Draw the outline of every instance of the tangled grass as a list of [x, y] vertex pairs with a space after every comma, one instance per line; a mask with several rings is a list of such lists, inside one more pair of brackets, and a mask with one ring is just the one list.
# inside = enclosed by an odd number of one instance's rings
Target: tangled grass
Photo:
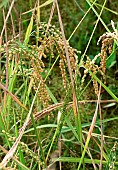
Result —
[[[83, 168], [96, 169], [115, 169], [118, 165], [116, 153], [117, 153], [117, 136], [104, 135], [103, 126], [106, 122], [112, 121], [118, 118], [117, 116], [113, 118], [103, 118], [103, 109], [101, 105], [108, 103], [110, 104], [105, 106], [107, 108], [113, 105], [117, 107], [118, 97], [106, 86], [107, 82], [106, 73], [108, 56], [112, 55], [117, 49], [118, 43], [118, 33], [113, 21], [111, 23], [113, 29], [113, 33], [109, 31], [101, 17], [106, 2], [106, 0], [102, 6], [99, 14], [95, 10], [94, 5], [100, 5], [95, 2], [87, 1], [90, 7], [78, 25], [82, 22], [88, 12], [92, 9], [98, 18], [84, 53], [79, 62], [78, 57], [81, 53], [75, 48], [71, 47], [69, 40], [66, 40], [62, 21], [60, 11], [57, 0], [51, 1], [50, 0], [41, 5], [40, 5], [38, 0], [31, 11], [32, 15], [24, 37], [21, 37], [20, 19], [19, 22], [19, 33], [16, 37], [14, 31], [15, 29], [12, 16], [11, 19], [13, 33], [13, 39], [9, 40], [7, 25], [7, 21], [14, 5], [14, 0], [11, 4], [6, 18], [3, 6], [3, 13], [4, 25], [1, 33], [0, 50], [1, 67], [0, 78], [1, 79], [0, 86], [1, 90], [0, 99], [1, 103], [0, 110], [0, 137], [1, 141], [0, 146], [1, 151], [0, 152], [0, 169], [21, 169], [25, 170], [32, 169], [57, 169], [56, 165], [59, 161], [59, 169], [78, 169]], [[89, 55], [86, 55], [87, 50], [99, 20], [102, 21], [103, 25], [107, 28], [107, 32], [101, 36], [98, 41], [98, 46], [101, 41], [101, 51], [91, 60]], [[48, 23], [40, 23], [40, 8], [48, 5], [53, 3]], [[57, 85], [62, 89], [63, 93], [61, 97], [57, 99], [55, 97], [56, 95], [50, 90], [49, 81], [52, 81], [53, 77], [51, 77], [52, 73], [56, 76], [55, 89]], [[83, 99], [83, 95], [87, 89], [90, 96], [90, 92], [88, 89], [92, 81], [93, 83], [91, 89], [95, 99], [89, 100]], [[57, 13], [60, 29], [53, 25], [51, 25], [51, 21], [54, 16], [54, 9], [57, 9]], [[110, 100], [106, 99], [102, 100], [102, 88], [111, 96]], [[114, 145], [112, 149], [107, 148], [107, 139], [110, 139]], [[52, 72], [57, 65], [60, 71], [60, 72]], [[62, 84], [59, 84], [59, 78], [62, 79]], [[78, 26], [77, 26], [70, 37], [74, 34]], [[87, 83], [88, 74], [90, 81]], [[90, 108], [87, 114], [87, 107], [91, 107]], [[85, 70], [81, 74], [81, 68]], [[68, 163], [69, 168], [64, 163], [64, 162]], [[95, 106], [91, 104], [95, 102]], [[91, 110], [91, 115], [88, 114]], [[100, 59], [99, 63], [96, 62]]]

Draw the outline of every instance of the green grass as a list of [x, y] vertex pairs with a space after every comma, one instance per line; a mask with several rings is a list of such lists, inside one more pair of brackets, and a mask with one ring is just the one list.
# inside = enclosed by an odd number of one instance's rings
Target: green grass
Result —
[[[10, 169], [15, 168], [19, 170], [34, 170], [47, 169], [55, 165], [55, 169], [83, 169], [93, 169], [98, 170], [102, 169], [109, 170], [118, 168], [117, 145], [118, 136], [116, 132], [118, 116], [117, 117], [118, 90], [117, 92], [118, 85], [112, 73], [117, 67], [117, 50], [118, 42], [117, 38], [113, 38], [113, 45], [111, 54], [107, 53], [106, 63], [105, 67], [107, 69], [105, 73], [107, 84], [104, 83], [103, 66], [100, 67], [100, 56], [98, 56], [96, 61], [92, 64], [97, 54], [101, 52], [101, 44], [97, 47], [97, 40], [107, 31], [109, 36], [107, 38], [112, 38], [111, 33], [116, 30], [109, 25], [111, 17], [115, 24], [115, 28], [117, 28], [116, 17], [118, 15], [116, 1], [114, 0], [110, 7], [108, 1], [91, 1], [87, 0], [83, 2], [73, 1], [68, 1], [64, 3], [51, 0], [45, 1], [37, 1], [31, 0], [25, 5], [23, 0], [20, 2], [16, 2], [12, 5], [7, 1], [1, 3], [0, 8], [2, 24], [0, 23], [2, 41], [0, 43], [0, 106], [0, 169], [8, 167]], [[95, 95], [95, 85], [96, 85], [100, 94]], [[9, 15], [6, 23], [4, 26], [4, 18]], [[16, 19], [19, 15], [18, 23], [16, 23]], [[14, 39], [14, 35], [19, 35]], [[64, 82], [66, 85], [66, 90], [64, 87]], [[20, 5], [23, 7], [21, 12]], [[102, 41], [107, 37], [103, 37]], [[66, 42], [70, 43], [70, 47]], [[49, 26], [51, 22], [52, 26]], [[89, 60], [91, 57], [93, 60]], [[90, 67], [88, 67], [91, 61]]]

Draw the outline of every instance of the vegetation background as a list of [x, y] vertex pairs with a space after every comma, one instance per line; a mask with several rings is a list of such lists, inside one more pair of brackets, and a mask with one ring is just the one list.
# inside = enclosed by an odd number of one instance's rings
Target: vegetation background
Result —
[[[117, 18], [118, 14], [118, 4], [117, 0], [101, 0], [97, 1], [89, 0], [82, 1], [74, 0], [57, 1], [49, 0], [22, 0], [18, 1], [10, 0], [2, 0], [0, 3], [0, 28], [1, 32], [0, 41], [0, 163], [0, 169], [9, 169], [30, 170], [48, 169], [52, 170], [91, 169], [107, 170], [118, 169], [118, 155], [117, 145], [118, 135], [117, 131], [118, 127], [117, 121], [118, 117], [118, 58], [117, 52], [118, 42], [118, 34], [117, 30], [118, 26]], [[100, 40], [99, 45], [96, 44]]]

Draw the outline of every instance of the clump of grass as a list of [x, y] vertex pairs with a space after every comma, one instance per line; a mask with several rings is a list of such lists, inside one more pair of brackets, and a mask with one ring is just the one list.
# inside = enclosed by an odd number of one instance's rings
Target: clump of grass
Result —
[[[51, 168], [53, 164], [59, 162], [59, 169], [65, 169], [64, 162], [68, 162], [68, 164], [74, 163], [74, 168], [78, 169], [82, 168], [83, 170], [87, 168], [97, 169], [108, 168], [115, 168], [118, 164], [116, 160], [116, 144], [114, 145], [109, 157], [107, 153], [109, 149], [105, 143], [105, 138], [115, 138], [103, 135], [103, 124], [118, 118], [108, 119], [102, 119], [102, 103], [112, 102], [117, 103], [118, 99], [115, 95], [106, 85], [106, 70], [107, 56], [112, 53], [112, 47], [113, 43], [118, 43], [118, 34], [113, 22], [112, 25], [114, 32], [107, 32], [101, 36], [98, 42], [102, 41], [101, 51], [91, 60], [89, 56], [86, 54], [94, 33], [99, 21], [100, 20], [105, 28], [109, 31], [109, 30], [104, 21], [102, 20], [101, 15], [105, 7], [105, 2], [100, 8], [100, 13], [99, 15], [93, 5], [100, 6], [96, 2], [91, 3], [87, 0], [87, 2], [90, 7], [85, 14], [83, 9], [84, 16], [78, 25], [82, 22], [92, 8], [93, 11], [98, 18], [87, 45], [84, 53], [81, 57], [80, 63], [78, 63], [78, 50], [70, 46], [69, 41], [79, 26], [77, 26], [70, 37], [68, 41], [66, 39], [60, 12], [57, 0], [53, 1], [47, 1], [41, 5], [40, 5], [38, 0], [32, 9], [32, 13], [29, 24], [25, 32], [24, 41], [20, 42], [17, 37], [12, 40], [8, 41], [6, 20], [4, 15], [5, 43], [0, 43], [1, 59], [2, 65], [0, 66], [2, 70], [1, 77], [0, 87], [4, 91], [1, 96], [0, 131], [0, 138], [2, 139], [0, 145], [2, 160], [1, 158], [0, 168], [21, 169], [46, 169]], [[55, 65], [59, 67], [63, 83], [61, 86], [65, 91], [64, 102], [58, 103], [64, 98], [56, 99], [51, 89], [47, 84], [49, 77], [54, 69]], [[79, 101], [82, 96], [89, 86], [91, 81], [93, 81], [93, 87], [95, 91], [93, 95], [97, 94], [98, 100], [85, 100]], [[48, 23], [40, 22], [40, 13], [41, 7], [51, 4], [53, 2], [53, 3]], [[50, 24], [53, 16], [54, 16], [54, 9], [57, 8], [60, 30], [55, 26]], [[101, 85], [114, 100], [101, 100]], [[84, 87], [86, 75], [90, 73], [90, 82]], [[87, 122], [85, 124], [85, 118], [83, 114], [84, 124], [82, 120], [82, 109], [86, 111]], [[91, 107], [94, 115], [91, 114], [87, 115], [87, 111], [91, 113], [91, 109], [87, 110], [88, 102]], [[79, 70], [82, 66], [84, 69], [84, 73], [81, 79]], [[47, 117], [51, 112], [54, 115], [47, 121]], [[8, 14], [10, 14], [14, 4], [12, 3]], [[99, 64], [96, 62], [99, 57], [101, 60]], [[21, 30], [19, 26], [19, 34], [21, 37]], [[98, 78], [100, 73], [102, 76], [101, 80]], [[96, 103], [96, 109], [95, 107], [90, 103]], [[58, 75], [55, 71], [55, 77]], [[58, 86], [58, 77], [56, 83]], [[79, 83], [81, 87], [77, 87]], [[95, 142], [95, 146], [91, 144]], [[99, 111], [100, 116], [97, 115]]]

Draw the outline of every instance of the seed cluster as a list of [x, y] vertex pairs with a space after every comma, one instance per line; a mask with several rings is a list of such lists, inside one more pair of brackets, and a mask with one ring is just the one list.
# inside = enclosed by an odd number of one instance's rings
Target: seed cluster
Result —
[[[97, 43], [97, 46], [101, 40], [102, 44], [100, 57], [101, 59], [101, 61], [100, 65], [101, 63], [101, 68], [104, 74], [105, 74], [106, 68], [106, 64], [107, 54], [111, 54], [112, 50], [112, 46], [115, 39], [118, 43], [118, 33], [117, 29], [116, 29], [113, 21], [111, 21], [112, 29], [113, 27], [114, 32], [110, 33], [112, 32], [107, 32], [105, 33], [101, 36], [100, 37]], [[104, 79], [106, 78], [104, 77], [103, 77]]]
[[[100, 42], [100, 41], [102, 42], [101, 51], [98, 55], [96, 55], [92, 61], [91, 61], [89, 57], [87, 55], [87, 59], [85, 63], [82, 59], [83, 67], [85, 68], [84, 73], [84, 75], [82, 79], [82, 83], [83, 85], [86, 76], [89, 71], [91, 71], [95, 74], [97, 74], [98, 71], [102, 76], [104, 81], [104, 84], [106, 84], [106, 65], [107, 55], [111, 54], [112, 50], [112, 48], [114, 40], [116, 40], [118, 43], [118, 33], [116, 29], [115, 28], [113, 21], [111, 21], [114, 32], [112, 33], [110, 32], [109, 34], [108, 32], [104, 34], [101, 36], [100, 37], [98, 41], [97, 46]], [[91, 80], [93, 81], [93, 85], [95, 90], [95, 94], [99, 95], [98, 94], [98, 84], [96, 80], [95, 79]], [[99, 66], [95, 64], [96, 60], [99, 56], [101, 60], [100, 62], [100, 66]]]
[[[50, 98], [46, 89], [46, 87], [45, 83], [42, 78], [41, 73], [43, 73], [45, 66], [43, 58], [47, 58], [51, 56], [53, 58], [59, 56], [59, 66], [61, 73], [63, 82], [63, 86], [66, 90], [67, 88], [68, 83], [67, 78], [67, 62], [65, 54], [64, 42], [63, 42], [61, 34], [59, 30], [54, 26], [50, 26], [47, 32], [46, 28], [47, 30], [47, 24], [42, 23], [40, 27], [39, 28], [39, 44], [37, 47], [36, 45], [32, 46], [34, 52], [35, 50], [38, 54], [37, 57], [31, 59], [32, 63], [32, 67], [34, 71], [33, 73], [33, 77], [35, 77], [35, 84], [34, 88], [36, 89], [37, 85], [38, 84], [36, 83], [41, 81], [41, 86], [39, 95], [40, 99], [40, 100], [43, 104], [44, 107], [48, 106], [48, 102], [50, 101]], [[70, 59], [71, 68], [73, 73], [73, 77], [75, 75], [77, 64], [77, 55], [78, 51], [70, 46], [68, 42], [67, 43], [68, 51]]]
[[[50, 25], [50, 26], [47, 32], [46, 28], [47, 30], [47, 24], [43, 23], [41, 23], [39, 28], [39, 32], [38, 45], [29, 45], [25, 46], [24, 44], [17, 44], [19, 43], [11, 44], [9, 42], [9, 48], [8, 52], [9, 56], [9, 60], [13, 60], [13, 57], [19, 66], [19, 69], [18, 74], [21, 75], [24, 73], [25, 76], [28, 76], [34, 80], [34, 84], [33, 86], [35, 91], [37, 88], [40, 82], [40, 86], [39, 90], [38, 95], [43, 107], [47, 107], [49, 104], [50, 98], [48, 94], [48, 92], [46, 88], [46, 83], [42, 77], [42, 73], [43, 75], [45, 71], [45, 62], [46, 64], [45, 58], [47, 58], [51, 56], [53, 58], [59, 57], [59, 66], [61, 73], [63, 82], [63, 86], [66, 90], [67, 89], [68, 83], [67, 74], [68, 76], [68, 69], [66, 56], [65, 51], [64, 44], [61, 33], [55, 26]], [[67, 41], [67, 46], [70, 60], [71, 70], [72, 68], [73, 77], [75, 77], [75, 76], [77, 65], [78, 59], [77, 61], [78, 56], [77, 55], [78, 51], [70, 46], [68, 42]], [[6, 47], [2, 47], [0, 50], [4, 54], [5, 48]], [[23, 66], [23, 70], [21, 67], [21, 62]]]
[[46, 85], [43, 79], [41, 74], [45, 71], [44, 70], [45, 66], [43, 62], [38, 56], [38, 52], [38, 50], [36, 50], [36, 46], [33, 46], [31, 47], [33, 52], [35, 52], [35, 54], [37, 54], [37, 55], [33, 55], [32, 56], [31, 60], [32, 70], [32, 75], [31, 75], [34, 80], [34, 87], [33, 85], [35, 92], [38, 86], [39, 83], [40, 85], [40, 86], [38, 94], [40, 101], [43, 105], [43, 107], [47, 107], [48, 105], [49, 100], [50, 102], [50, 98], [46, 89]]
[[[53, 59], [54, 57], [59, 55], [59, 66], [60, 68], [63, 81], [63, 85], [66, 90], [67, 86], [67, 75], [66, 77], [67, 71], [67, 60], [66, 60], [64, 44], [61, 33], [60, 32], [55, 26], [50, 26], [48, 31], [46, 31], [47, 25], [48, 24], [42, 24], [42, 27], [40, 27], [40, 39], [39, 37], [40, 46], [38, 48], [40, 49], [38, 49], [40, 57], [44, 56], [45, 58], [51, 55]], [[73, 72], [73, 76], [74, 76], [76, 69], [78, 60], [76, 59], [78, 58], [77, 55], [78, 51], [70, 46], [68, 42], [67, 41], [67, 46], [70, 59], [71, 68]]]
[[63, 81], [63, 85], [66, 90], [67, 86], [66, 74], [64, 60], [64, 56], [62, 56], [64, 55], [60, 56], [59, 66], [60, 68]]
[[[107, 55], [110, 54], [111, 54], [112, 50], [112, 46], [114, 41], [114, 37], [110, 35], [114, 35], [112, 34], [110, 34], [106, 33], [108, 34], [103, 34], [100, 38], [98, 42], [101, 41], [102, 41], [101, 54], [100, 52], [101, 63], [100, 61], [101, 68], [105, 76], [106, 69], [106, 65]], [[105, 78], [106, 79], [107, 78], [103, 77], [106, 82]]]
[[[99, 66], [95, 64], [95, 62], [100, 55], [101, 54], [99, 54], [95, 56], [93, 60], [91, 60], [87, 55], [86, 58], [87, 58], [86, 62], [83, 61], [84, 68], [85, 68], [84, 72], [84, 76], [82, 78], [82, 86], [84, 82], [87, 75], [88, 72], [89, 74], [89, 71], [92, 71], [94, 75], [95, 74], [98, 72], [100, 72], [100, 73], [103, 77], [104, 74], [102, 70], [101, 71], [101, 67], [99, 67]], [[98, 95], [98, 84], [96, 80], [94, 79], [92, 79], [93, 83], [93, 86], [95, 90], [95, 94]]]
[[37, 163], [41, 164], [40, 157], [39, 158], [38, 154], [35, 153], [28, 148], [28, 145], [23, 142], [21, 142], [19, 143], [20, 147], [19, 145], [21, 151], [26, 153], [28, 157], [30, 157], [34, 159], [34, 161], [35, 159]]

